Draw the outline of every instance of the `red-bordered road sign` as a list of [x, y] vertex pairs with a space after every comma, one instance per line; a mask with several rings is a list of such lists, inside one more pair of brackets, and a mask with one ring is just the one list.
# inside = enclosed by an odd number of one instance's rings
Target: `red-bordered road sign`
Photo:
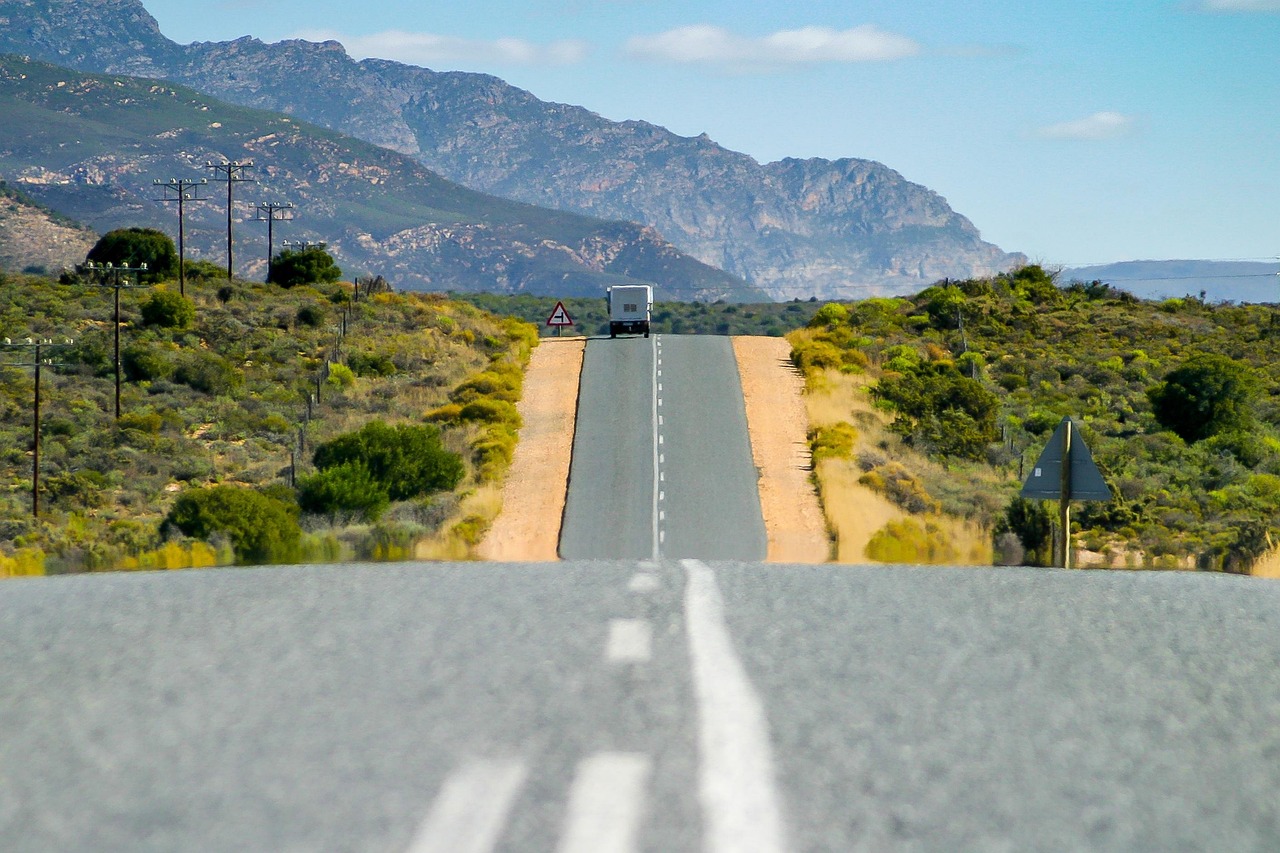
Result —
[[557, 327], [566, 327], [573, 326], [574, 323], [561, 301], [558, 301], [553, 311], [546, 322], [546, 326]]

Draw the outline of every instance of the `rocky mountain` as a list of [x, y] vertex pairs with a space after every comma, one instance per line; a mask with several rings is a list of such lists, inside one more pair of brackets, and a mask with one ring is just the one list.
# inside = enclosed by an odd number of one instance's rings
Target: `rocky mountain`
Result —
[[[325, 240], [348, 275], [380, 273], [399, 287], [439, 290], [522, 292], [567, 296], [600, 295], [609, 283], [655, 282], [664, 298], [759, 301], [767, 297], [745, 282], [677, 251], [652, 229], [631, 223], [603, 221], [488, 196], [448, 181], [407, 156], [278, 114], [229, 105], [184, 87], [149, 79], [79, 72], [10, 55], [0, 59], [0, 172], [44, 205], [101, 230], [142, 224], [176, 233], [176, 211], [157, 202], [162, 193], [152, 181], [207, 175], [206, 162], [253, 161], [252, 183], [237, 184], [237, 270], [261, 278], [267, 255], [265, 223], [252, 222], [256, 201], [293, 201], [297, 218], [274, 228], [277, 240]], [[187, 204], [187, 244], [192, 256], [225, 261], [225, 202], [216, 183], [205, 188], [209, 204]]]
[[51, 273], [82, 261], [99, 236], [94, 231], [50, 210], [20, 190], [0, 180], [0, 270]]
[[0, 50], [23, 52], [74, 67], [117, 73], [144, 73], [175, 80], [234, 103], [285, 112], [408, 155], [465, 186], [521, 201], [604, 218], [642, 222], [694, 257], [758, 284], [777, 298], [854, 295], [916, 289], [939, 278], [986, 275], [1026, 261], [983, 241], [971, 221], [952, 210], [941, 196], [869, 160], [787, 160], [763, 165], [704, 136], [685, 138], [646, 122], [611, 122], [581, 107], [545, 102], [492, 76], [466, 73], [443, 73], [382, 60], [353, 61], [339, 44], [295, 41], [267, 44], [251, 38], [183, 46], [166, 39], [138, 0], [0, 0]]

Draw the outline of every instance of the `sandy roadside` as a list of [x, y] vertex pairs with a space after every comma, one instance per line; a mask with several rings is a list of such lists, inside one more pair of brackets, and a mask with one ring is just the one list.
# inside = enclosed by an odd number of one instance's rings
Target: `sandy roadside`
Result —
[[552, 561], [558, 559], [558, 542], [567, 489], [577, 404], [578, 388], [585, 346], [584, 338], [544, 338], [532, 352], [524, 380], [522, 398], [517, 407], [524, 422], [502, 494], [503, 508], [477, 550], [482, 559], [497, 561]]
[[[503, 508], [477, 551], [483, 559], [498, 561], [548, 561], [557, 559], [558, 537], [566, 496], [584, 339], [545, 339], [532, 353], [519, 408], [524, 424], [503, 492]], [[789, 367], [790, 344], [780, 338], [740, 337], [732, 339], [743, 389], [754, 462], [760, 474], [759, 488], [768, 541], [769, 562], [822, 562], [828, 559], [830, 548], [817, 495], [809, 479], [808, 420], [802, 395], [803, 379]]]
[[818, 497], [810, 478], [811, 460], [807, 435], [809, 421], [803, 397], [804, 379], [790, 363], [791, 346], [785, 339], [770, 337], [734, 337], [732, 341], [742, 385], [753, 458], [759, 474], [758, 486], [768, 542], [767, 561], [772, 562], [819, 563], [830, 557], [830, 546]]

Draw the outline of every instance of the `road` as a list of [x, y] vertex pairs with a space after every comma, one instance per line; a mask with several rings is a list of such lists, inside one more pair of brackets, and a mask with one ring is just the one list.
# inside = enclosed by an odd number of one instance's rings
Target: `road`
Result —
[[1280, 585], [1254, 579], [1182, 573], [815, 566], [665, 560], [513, 565], [410, 564], [289, 567], [12, 580], [0, 585], [0, 843], [4, 851], [271, 850], [449, 851], [1014, 850], [1275, 850], [1280, 837]]
[[736, 362], [728, 337], [663, 336], [592, 340], [587, 343], [579, 389], [578, 418], [559, 554], [566, 559], [623, 558], [643, 559], [676, 558], [764, 560], [767, 545]]

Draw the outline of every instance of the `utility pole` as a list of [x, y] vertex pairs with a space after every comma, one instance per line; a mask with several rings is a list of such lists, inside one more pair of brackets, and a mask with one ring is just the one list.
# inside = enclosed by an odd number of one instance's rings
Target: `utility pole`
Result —
[[315, 247], [324, 251], [327, 247], [327, 243], [323, 241], [283, 241], [283, 247], [287, 250], [297, 252], [304, 252]]
[[166, 182], [155, 180], [153, 184], [162, 188], [164, 197], [156, 200], [162, 203], [176, 201], [178, 205], [179, 228], [178, 233], [178, 243], [180, 259], [179, 272], [180, 294], [185, 296], [185, 201], [207, 201], [199, 196], [200, 187], [207, 185], [207, 179], [171, 179]]
[[287, 221], [292, 220], [293, 216], [292, 212], [294, 207], [292, 203], [258, 203], [256, 221], [266, 221], [268, 226], [268, 248], [267, 281], [270, 282], [274, 258], [273, 225], [275, 221]]
[[25, 341], [14, 341], [6, 337], [2, 345], [9, 349], [24, 349], [32, 352], [33, 360], [25, 362], [9, 362], [5, 366], [34, 367], [34, 400], [33, 427], [32, 510], [33, 518], [39, 518], [40, 431], [41, 387], [41, 366], [54, 366], [54, 361], [44, 358], [42, 350], [66, 347], [73, 344], [73, 340], [69, 338], [57, 344], [50, 338], [38, 339], [26, 338]]
[[[115, 392], [114, 403], [115, 419], [119, 421], [121, 410], [120, 300], [120, 289], [147, 287], [138, 280], [138, 274], [147, 270], [145, 262], [136, 268], [125, 265], [114, 266], [109, 262], [104, 265], [87, 262], [82, 269], [98, 276], [95, 285], [114, 288], [114, 348]], [[131, 273], [134, 277], [134, 283], [130, 284], [127, 277]], [[121, 279], [121, 274], [125, 274], [125, 280]]]
[[207, 162], [206, 167], [218, 175], [211, 180], [227, 183], [227, 232], [228, 262], [227, 269], [228, 283], [232, 282], [234, 265], [233, 258], [233, 188], [236, 183], [245, 182], [252, 182], [256, 180], [247, 176], [247, 171], [255, 166], [252, 161], [225, 161], [221, 163]]

